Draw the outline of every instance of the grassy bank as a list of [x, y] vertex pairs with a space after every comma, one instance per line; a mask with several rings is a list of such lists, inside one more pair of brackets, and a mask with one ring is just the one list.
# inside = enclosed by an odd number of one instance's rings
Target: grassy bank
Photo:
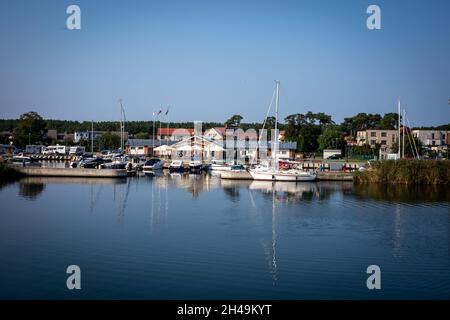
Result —
[[13, 181], [22, 177], [22, 174], [17, 170], [3, 163], [0, 163], [0, 182], [4, 182]]
[[376, 162], [370, 170], [355, 173], [354, 182], [358, 184], [367, 183], [396, 184], [421, 185], [450, 185], [450, 161], [445, 160], [441, 161], [433, 160], [402, 160], [396, 161], [392, 160]]

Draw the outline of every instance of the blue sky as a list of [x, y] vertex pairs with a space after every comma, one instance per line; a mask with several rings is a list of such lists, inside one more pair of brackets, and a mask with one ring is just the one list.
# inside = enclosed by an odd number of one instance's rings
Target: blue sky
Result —
[[[280, 117], [309, 110], [331, 114], [336, 122], [359, 112], [382, 113], [395, 111], [397, 98], [401, 98], [413, 125], [436, 125], [450, 122], [450, 1], [417, 1], [405, 0], [377, 1], [262, 1], [230, 0], [188, 1], [155, 0], [143, 1], [43, 1], [1, 0], [0, 5], [0, 118], [15, 118], [25, 111], [35, 110], [46, 118], [82, 120], [115, 120], [119, 118], [118, 98], [123, 98], [128, 120], [152, 120], [152, 110], [171, 105], [170, 121], [224, 121], [234, 113], [242, 114], [245, 122], [260, 121], [264, 118], [276, 78], [281, 81]], [[382, 30], [369, 31], [366, 27], [366, 8], [371, 4], [380, 5], [382, 15]], [[82, 30], [66, 31], [66, 6], [76, 4], [81, 7]]]

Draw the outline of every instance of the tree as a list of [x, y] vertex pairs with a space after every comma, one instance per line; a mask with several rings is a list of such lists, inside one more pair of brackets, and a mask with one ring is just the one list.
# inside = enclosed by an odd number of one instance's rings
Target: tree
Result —
[[337, 128], [335, 127], [327, 127], [323, 132], [318, 138], [319, 150], [330, 149], [342, 149], [344, 145], [344, 141], [341, 134]]
[[352, 117], [344, 118], [344, 121], [341, 126], [344, 132], [352, 136], [356, 136], [356, 132], [365, 130], [370, 129], [376, 129], [380, 123], [382, 118], [380, 114], [374, 114], [358, 113], [357, 115]]
[[98, 146], [99, 150], [103, 150], [107, 149], [111, 150], [118, 149], [120, 146], [120, 137], [119, 135], [108, 132], [106, 132], [96, 139], [96, 145]]
[[14, 131], [14, 138], [15, 142], [19, 147], [24, 148], [28, 144], [34, 144], [42, 142], [46, 126], [46, 123], [40, 115], [34, 111], [30, 111], [21, 115], [19, 119], [18, 123]]
[[146, 132], [140, 132], [136, 134], [135, 137], [137, 139], [149, 139], [149, 134]]
[[377, 129], [386, 130], [393, 130], [397, 128], [398, 128], [398, 114], [396, 113], [386, 113], [381, 120]]
[[[412, 136], [411, 134], [407, 134], [405, 137], [405, 149], [404, 147], [405, 152], [405, 156], [413, 158], [413, 157], [418, 154], [416, 152], [416, 147], [419, 155], [423, 155], [423, 145], [421, 141], [416, 137]], [[397, 153], [398, 151], [398, 141], [396, 141], [392, 144], [391, 151], [393, 153]], [[401, 138], [402, 140], [403, 142], [403, 138]], [[403, 151], [403, 146], [402, 149]]]
[[313, 152], [317, 150], [319, 146], [318, 142], [318, 138], [326, 128], [334, 123], [331, 119], [331, 117], [323, 113], [314, 113], [309, 111], [305, 114], [300, 114], [300, 113], [287, 116], [285, 119], [286, 124], [285, 129], [285, 139], [291, 141], [297, 142], [297, 151], [302, 152]]
[[238, 128], [240, 126], [241, 120], [244, 118], [241, 116], [236, 114], [229, 118], [225, 123], [226, 127], [234, 128]]

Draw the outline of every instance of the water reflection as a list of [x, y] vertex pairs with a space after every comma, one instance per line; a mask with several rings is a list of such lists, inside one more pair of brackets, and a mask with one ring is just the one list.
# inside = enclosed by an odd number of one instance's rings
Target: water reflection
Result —
[[383, 201], [412, 203], [425, 202], [450, 202], [450, 186], [428, 185], [415, 186], [401, 185], [392, 185], [370, 184], [360, 185], [352, 186], [352, 193], [357, 197], [363, 199], [367, 199]]
[[[97, 266], [93, 273], [99, 273], [98, 291], [90, 289], [88, 297], [116, 297], [115, 280], [119, 279], [128, 286], [124, 297], [131, 292], [139, 292], [133, 298], [151, 297], [156, 298], [302, 298], [307, 297], [330, 298], [370, 298], [360, 277], [369, 263], [377, 263], [389, 269], [396, 286], [389, 288], [385, 297], [413, 298], [418, 297], [449, 297], [450, 287], [448, 282], [450, 218], [448, 211], [448, 188], [436, 187], [405, 188], [401, 186], [391, 187], [376, 185], [355, 186], [351, 183], [328, 182], [292, 183], [223, 180], [209, 175], [159, 173], [123, 179], [43, 178], [26, 178], [2, 190], [3, 201], [16, 200], [0, 214], [0, 224], [4, 262], [0, 274], [12, 274], [17, 277], [5, 286], [28, 292], [30, 280], [17, 285], [23, 274], [17, 272], [36, 250], [29, 251], [28, 242], [36, 243], [35, 247], [48, 249], [53, 258], [40, 254], [35, 256], [49, 270], [66, 263], [68, 247], [78, 262], [90, 257], [87, 252], [96, 252], [91, 257]], [[112, 274], [101, 279], [102, 271], [114, 265]], [[22, 256], [21, 261], [9, 259], [14, 248], [14, 254]], [[79, 231], [83, 240], [75, 243], [73, 238]], [[208, 288], [215, 286], [219, 289], [214, 296]], [[23, 243], [22, 250], [16, 250], [13, 245]], [[242, 294], [228, 297], [224, 292]], [[51, 232], [41, 226], [52, 226]], [[38, 199], [34, 203], [23, 199]], [[438, 205], [429, 201], [446, 202]], [[112, 283], [106, 291], [103, 286]], [[96, 259], [97, 253], [104, 259]]]
[[24, 198], [28, 200], [33, 200], [37, 198], [45, 189], [45, 184], [43, 183], [27, 182], [29, 183], [21, 183], [19, 189], [19, 195]]

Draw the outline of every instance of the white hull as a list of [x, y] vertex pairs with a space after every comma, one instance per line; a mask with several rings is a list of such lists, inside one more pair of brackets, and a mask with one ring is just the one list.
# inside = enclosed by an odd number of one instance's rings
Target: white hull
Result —
[[258, 171], [250, 170], [251, 175], [254, 180], [269, 181], [280, 181], [295, 182], [308, 181], [312, 181], [316, 180], [316, 174], [305, 172], [293, 172], [271, 171]]
[[211, 165], [211, 170], [216, 171], [229, 171], [231, 170], [231, 166], [219, 165], [213, 165], [215, 164]]
[[144, 164], [143, 168], [142, 166], [143, 170], [147, 171], [154, 170], [161, 170], [163, 167], [163, 162], [161, 161], [157, 163], [154, 164], [156, 165], [149, 166], [145, 166]]

